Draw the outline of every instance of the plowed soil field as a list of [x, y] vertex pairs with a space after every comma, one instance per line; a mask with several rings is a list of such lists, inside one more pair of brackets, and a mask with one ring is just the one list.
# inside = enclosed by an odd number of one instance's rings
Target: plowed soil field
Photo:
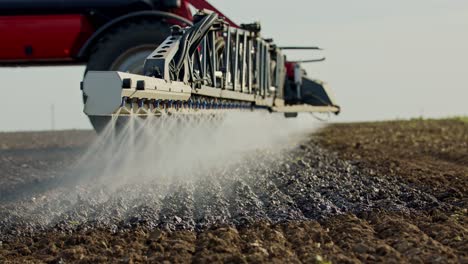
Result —
[[170, 263], [366, 263], [381, 262], [404, 263], [468, 263], [468, 216], [467, 212], [468, 172], [468, 122], [454, 120], [421, 120], [330, 125], [281, 151], [260, 150], [234, 167], [214, 169], [210, 174], [180, 180], [119, 185], [115, 190], [88, 179], [84, 182], [76, 179], [74, 173], [64, 173], [77, 162], [96, 139], [94, 132], [80, 131], [0, 133], [0, 263], [157, 263], [166, 261]]

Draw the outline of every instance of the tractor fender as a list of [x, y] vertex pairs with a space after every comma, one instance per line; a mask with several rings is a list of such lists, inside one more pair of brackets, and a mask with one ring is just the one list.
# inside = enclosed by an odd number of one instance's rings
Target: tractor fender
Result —
[[110, 21], [98, 28], [93, 34], [84, 44], [79, 51], [77, 55], [77, 59], [85, 59], [88, 55], [90, 50], [95, 43], [110, 30], [115, 27], [130, 21], [137, 19], [148, 18], [157, 20], [166, 19], [172, 19], [191, 26], [193, 22], [183, 17], [169, 12], [159, 11], [138, 11], [121, 16]]

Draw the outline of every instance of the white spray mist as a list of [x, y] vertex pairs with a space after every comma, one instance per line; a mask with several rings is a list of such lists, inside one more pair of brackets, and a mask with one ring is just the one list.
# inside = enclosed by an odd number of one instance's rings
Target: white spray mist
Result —
[[286, 119], [281, 114], [272, 114], [265, 112], [238, 112], [236, 113], [227, 113], [217, 116], [203, 115], [187, 117], [176, 117], [170, 116], [141, 118], [131, 117], [116, 133], [115, 122], [108, 125], [96, 142], [83, 157], [77, 165], [81, 168], [86, 168], [85, 175], [87, 180], [110, 187], [118, 187], [124, 184], [152, 182], [156, 181], [165, 182], [175, 180], [191, 180], [198, 175], [207, 175], [211, 170], [223, 167], [228, 167], [242, 160], [246, 154], [263, 149], [278, 149], [285, 148], [290, 140], [299, 139], [320, 127], [310, 115], [301, 115], [297, 118]]

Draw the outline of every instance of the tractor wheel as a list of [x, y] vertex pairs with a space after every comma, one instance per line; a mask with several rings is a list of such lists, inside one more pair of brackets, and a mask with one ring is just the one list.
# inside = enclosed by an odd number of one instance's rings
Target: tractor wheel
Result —
[[[156, 21], [142, 21], [140, 22], [130, 23], [116, 28], [102, 37], [93, 48], [90, 55], [85, 72], [92, 71], [118, 71], [142, 74], [144, 61], [148, 55], [156, 49], [160, 43], [164, 41], [170, 33], [170, 28], [168, 24]], [[91, 123], [95, 130], [99, 133], [106, 126], [111, 117], [95, 117], [89, 116]], [[84, 94], [84, 98], [84, 102], [86, 99]]]

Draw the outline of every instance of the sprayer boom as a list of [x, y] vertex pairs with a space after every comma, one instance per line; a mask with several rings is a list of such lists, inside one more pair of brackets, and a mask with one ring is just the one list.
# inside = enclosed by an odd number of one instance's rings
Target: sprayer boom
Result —
[[282, 48], [277, 47], [270, 39], [261, 38], [258, 24], [243, 25], [239, 28], [232, 27], [215, 13], [200, 12], [195, 17], [194, 25], [183, 29], [178, 26], [173, 26], [171, 35], [145, 60], [143, 74], [135, 74], [113, 71], [91, 71], [87, 73], [82, 85], [85, 101], [84, 111], [88, 116], [106, 117], [117, 115], [137, 115], [141, 116], [185, 113], [189, 114], [222, 111], [240, 111], [264, 109], [274, 112], [281, 112], [292, 114], [299, 112], [325, 112], [338, 113], [339, 109], [325, 84], [319, 81], [308, 79], [298, 62], [288, 62], [282, 52]]

